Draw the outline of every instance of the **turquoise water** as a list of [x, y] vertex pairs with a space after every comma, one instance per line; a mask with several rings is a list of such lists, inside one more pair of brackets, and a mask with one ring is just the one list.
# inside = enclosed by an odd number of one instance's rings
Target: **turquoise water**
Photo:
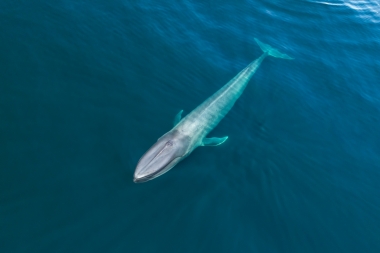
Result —
[[[188, 1], [18, 1], [2, 0], [0, 4], [0, 190], [0, 252], [297, 252], [380, 252], [380, 59], [380, 4], [376, 1]], [[292, 61], [267, 58], [231, 111], [213, 131], [210, 136], [230, 136], [225, 143], [217, 147], [200, 147], [168, 173], [145, 184], [133, 184], [133, 172], [140, 157], [157, 139], [171, 128], [174, 116], [181, 109], [188, 113], [226, 83], [243, 68], [262, 53], [253, 38], [254, 36], [296, 59]]]

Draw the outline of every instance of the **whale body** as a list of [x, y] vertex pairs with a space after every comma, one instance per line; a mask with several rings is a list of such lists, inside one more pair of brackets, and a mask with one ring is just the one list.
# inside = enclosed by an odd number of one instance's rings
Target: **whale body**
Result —
[[255, 38], [263, 53], [261, 56], [252, 62], [220, 89], [181, 120], [183, 109], [176, 115], [174, 121], [174, 127], [168, 132], [158, 139], [156, 143], [142, 156], [137, 165], [134, 175], [134, 182], [139, 183], [148, 181], [157, 177], [165, 173], [186, 157], [196, 148], [200, 146], [216, 146], [225, 142], [228, 138], [228, 136], [220, 138], [205, 138], [208, 134], [226, 115], [243, 92], [249, 81], [261, 64], [264, 59], [268, 56], [285, 59], [294, 59], [282, 53], [268, 45], [261, 42]]

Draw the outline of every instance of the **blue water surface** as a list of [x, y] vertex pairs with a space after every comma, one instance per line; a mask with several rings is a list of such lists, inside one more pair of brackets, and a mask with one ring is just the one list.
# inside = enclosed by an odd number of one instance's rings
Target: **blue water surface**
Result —
[[[297, 0], [281, 1], [189, 1], [63, 0], [55, 1], [2, 0], [0, 7], [0, 252], [129, 252], [133, 253], [256, 252], [300, 253], [311, 252], [380, 252], [380, 3], [374, 0], [316, 1]], [[291, 61], [268, 57], [251, 80], [249, 86], [230, 112], [209, 136], [229, 136], [228, 142], [216, 147], [200, 147], [168, 173], [147, 183], [133, 184], [133, 173], [139, 158], [161, 135], [170, 130], [174, 116], [182, 108], [187, 114], [227, 82], [245, 66], [262, 54], [255, 37], [296, 59]]]

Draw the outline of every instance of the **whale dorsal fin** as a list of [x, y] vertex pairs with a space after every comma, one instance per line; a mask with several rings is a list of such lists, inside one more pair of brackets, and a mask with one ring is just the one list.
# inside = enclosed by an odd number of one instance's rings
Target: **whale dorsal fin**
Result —
[[179, 111], [176, 115], [174, 119], [173, 124], [175, 126], [181, 121], [183, 110]]
[[225, 142], [228, 138], [228, 136], [224, 136], [226, 137], [219, 138], [215, 137], [209, 138], [204, 138], [202, 142], [202, 146], [217, 146]]

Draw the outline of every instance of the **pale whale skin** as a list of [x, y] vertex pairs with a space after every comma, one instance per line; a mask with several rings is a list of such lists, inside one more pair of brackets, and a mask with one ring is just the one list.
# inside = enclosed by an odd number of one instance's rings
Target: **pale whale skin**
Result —
[[160, 138], [157, 141], [140, 159], [135, 170], [134, 177], [134, 182], [139, 183], [148, 181], [157, 177], [165, 173], [190, 154], [193, 150], [199, 146], [216, 146], [221, 144], [229, 137], [217, 138], [206, 138], [207, 134], [223, 119], [243, 92], [249, 81], [263, 61], [268, 55], [278, 58], [293, 59], [287, 55], [279, 52], [279, 51], [255, 39], [264, 53], [258, 58], [252, 62], [220, 89], [181, 120], [182, 111], [179, 112], [175, 118], [174, 127]]

